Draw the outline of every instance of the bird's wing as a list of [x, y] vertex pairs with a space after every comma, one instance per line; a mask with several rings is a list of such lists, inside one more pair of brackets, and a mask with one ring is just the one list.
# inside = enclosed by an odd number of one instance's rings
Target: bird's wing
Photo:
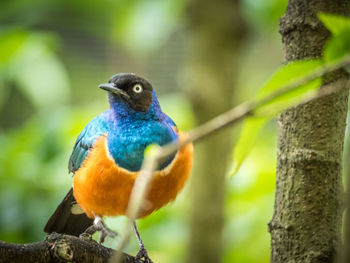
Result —
[[73, 151], [70, 157], [68, 166], [69, 172], [74, 172], [78, 170], [87, 156], [90, 150], [93, 146], [96, 139], [104, 134], [108, 133], [108, 126], [106, 118], [109, 111], [103, 113], [88, 123], [79, 135], [74, 146]]

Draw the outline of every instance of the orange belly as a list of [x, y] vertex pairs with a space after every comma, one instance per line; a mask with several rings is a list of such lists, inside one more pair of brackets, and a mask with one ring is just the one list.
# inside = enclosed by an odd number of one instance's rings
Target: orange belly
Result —
[[[131, 191], [138, 173], [139, 172], [131, 172], [116, 165], [113, 159], [109, 154], [107, 143], [106, 136], [101, 136], [96, 141], [93, 148], [80, 168], [75, 174], [73, 180], [73, 192], [77, 202], [87, 215], [92, 219], [94, 215], [103, 216], [112, 216], [125, 215], [127, 208]], [[147, 206], [143, 207], [139, 214], [139, 218], [146, 216], [170, 202], [174, 200], [179, 192], [183, 187], [189, 176], [192, 165], [192, 158], [193, 148], [192, 144], [188, 144], [179, 150], [174, 159], [165, 169], [155, 172], [150, 183], [147, 198]], [[179, 133], [179, 139], [184, 137], [183, 133]]]

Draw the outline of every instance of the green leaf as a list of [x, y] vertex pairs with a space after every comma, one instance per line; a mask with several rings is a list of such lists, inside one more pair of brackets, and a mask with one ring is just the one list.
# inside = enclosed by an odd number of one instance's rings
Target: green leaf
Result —
[[319, 58], [314, 60], [308, 60], [298, 61], [292, 62], [278, 69], [260, 90], [258, 94], [258, 98], [262, 98], [275, 91], [276, 91], [285, 85], [291, 85], [296, 82], [299, 81], [309, 74], [313, 72], [317, 69], [322, 67], [322, 62]]
[[[304, 60], [290, 63], [284, 66], [277, 71], [272, 77], [262, 88], [258, 95], [258, 99], [268, 96], [272, 93], [278, 91], [282, 86], [292, 85], [299, 82], [307, 76], [313, 73], [316, 69], [321, 69], [323, 65], [321, 60]], [[315, 90], [319, 87], [321, 83], [321, 79], [317, 79], [310, 82], [300, 86], [281, 95], [259, 107], [256, 112], [258, 114], [268, 114], [271, 116], [278, 114], [281, 110], [285, 109], [294, 105], [309, 97], [314, 92], [311, 92]]]
[[321, 21], [329, 31], [331, 31], [333, 35], [337, 35], [343, 32], [344, 31], [349, 31], [350, 29], [350, 19], [346, 17], [341, 16], [332, 14], [320, 13], [319, 12], [318, 16]]
[[261, 130], [269, 118], [259, 118], [251, 117], [253, 118], [248, 118], [244, 120], [241, 132], [240, 133], [240, 137], [234, 149], [233, 156], [234, 159], [233, 164], [232, 171], [230, 171], [230, 175], [233, 176], [239, 171], [239, 169], [249, 154], [253, 147], [259, 135]]
[[[234, 155], [233, 170], [231, 175], [235, 175], [252, 149], [264, 124], [272, 117], [282, 110], [297, 104], [301, 101], [314, 96], [316, 90], [321, 84], [321, 79], [319, 78], [300, 86], [274, 99], [263, 105], [256, 110], [256, 115], [261, 117], [246, 119], [243, 125], [240, 137], [234, 149]], [[257, 96], [258, 99], [264, 98], [274, 92], [287, 85], [291, 85], [300, 81], [322, 67], [323, 65], [321, 60], [305, 60], [293, 62], [280, 68], [260, 90]]]
[[321, 77], [316, 79], [298, 87], [297, 88], [287, 92], [277, 98], [274, 99], [268, 103], [262, 106], [257, 109], [255, 114], [259, 116], [269, 116], [273, 117], [283, 110], [296, 105], [315, 96], [319, 87], [321, 86], [322, 82]]
[[329, 39], [326, 45], [324, 52], [324, 59], [326, 62], [338, 59], [350, 53], [350, 18], [331, 14], [320, 13], [318, 16], [327, 29], [331, 32], [333, 36]]
[[324, 56], [324, 60], [327, 62], [333, 61], [337, 59], [341, 58], [350, 53], [350, 29], [347, 29], [332, 37], [327, 43], [325, 47]]

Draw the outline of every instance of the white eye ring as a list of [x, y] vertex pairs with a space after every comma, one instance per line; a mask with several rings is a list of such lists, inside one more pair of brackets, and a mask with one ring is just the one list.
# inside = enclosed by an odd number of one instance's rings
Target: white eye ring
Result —
[[136, 93], [141, 93], [143, 91], [143, 87], [139, 84], [135, 84], [133, 87], [133, 91]]

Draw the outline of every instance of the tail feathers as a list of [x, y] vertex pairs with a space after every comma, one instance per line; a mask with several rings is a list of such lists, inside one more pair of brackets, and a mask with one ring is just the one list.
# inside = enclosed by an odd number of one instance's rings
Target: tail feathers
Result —
[[49, 233], [55, 232], [78, 236], [86, 230], [90, 226], [93, 224], [93, 219], [88, 218], [85, 213], [78, 214], [72, 213], [72, 209], [77, 210], [77, 209], [72, 208], [76, 205], [76, 201], [73, 195], [72, 187], [65, 197], [56, 209], [55, 211], [46, 224], [44, 228], [44, 232]]

